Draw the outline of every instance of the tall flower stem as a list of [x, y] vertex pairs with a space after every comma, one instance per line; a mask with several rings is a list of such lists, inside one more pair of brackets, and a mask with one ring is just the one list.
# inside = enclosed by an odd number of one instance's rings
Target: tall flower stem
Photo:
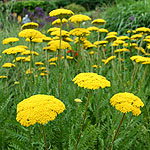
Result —
[[120, 128], [125, 116], [125, 113], [124, 113], [119, 125], [116, 132], [114, 137], [112, 141], [112, 143], [110, 147], [110, 150], [112, 150], [113, 147], [112, 147], [116, 137], [118, 133]]
[[44, 140], [45, 144], [45, 150], [49, 150], [48, 149], [46, 138], [45, 130], [44, 125], [42, 125], [43, 135]]
[[60, 40], [58, 54], [58, 68], [59, 76], [58, 87], [58, 91], [59, 98], [60, 100], [61, 91], [62, 79], [61, 75], [62, 77], [61, 72], [61, 68], [60, 64], [61, 58], [61, 47], [62, 33], [62, 18], [60, 18]]
[[48, 53], [49, 55], [48, 50], [45, 51], [46, 55], [46, 66], [47, 76], [46, 74], [47, 78], [47, 93], [49, 90], [49, 59], [48, 61], [49, 57]]
[[91, 94], [91, 90], [89, 90], [88, 96], [88, 100], [87, 101], [85, 110], [82, 122], [80, 133], [77, 140], [75, 148], [75, 150], [78, 150], [78, 145], [83, 131], [86, 117], [88, 107]]
[[77, 74], [80, 73], [80, 69], [81, 55], [81, 42], [80, 38], [82, 37], [78, 37], [79, 39], [78, 45], [78, 49], [77, 53], [78, 51], [77, 64]]

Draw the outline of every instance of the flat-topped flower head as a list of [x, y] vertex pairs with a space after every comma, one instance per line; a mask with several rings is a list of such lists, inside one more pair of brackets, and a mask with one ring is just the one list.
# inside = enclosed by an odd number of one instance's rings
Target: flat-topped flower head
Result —
[[136, 33], [150, 33], [150, 29], [145, 27], [140, 27], [136, 29]]
[[21, 32], [19, 32], [18, 36], [21, 37], [23, 37], [31, 39], [31, 40], [35, 38], [42, 38], [43, 36], [41, 32], [34, 29], [26, 29], [22, 30]]
[[23, 24], [21, 27], [22, 30], [27, 29], [34, 29], [38, 27], [39, 25], [37, 23], [33, 22], [30, 22]]
[[25, 50], [27, 51], [22, 52], [21, 55], [32, 55], [30, 54], [37, 56], [40, 54], [35, 51]]
[[71, 30], [69, 34], [72, 35], [79, 37], [88, 36], [90, 33], [87, 29], [83, 28], [76, 28], [72, 30]]
[[75, 15], [71, 16], [68, 20], [71, 22], [76, 23], [81, 23], [86, 21], [90, 21], [92, 19], [90, 17], [85, 15], [79, 14], [80, 15]]
[[127, 36], [121, 36], [116, 38], [118, 39], [116, 40], [126, 40], [130, 38]]
[[116, 56], [112, 56], [108, 57], [105, 61], [104, 59], [103, 61], [105, 65], [112, 60], [116, 58]]
[[131, 93], [125, 92], [123, 93], [119, 93], [114, 95], [110, 100], [110, 103], [113, 107], [114, 105], [116, 109], [123, 113], [132, 112], [134, 116], [137, 116], [141, 114], [140, 106], [141, 107], [145, 106], [144, 105], [144, 104], [140, 98]]
[[11, 37], [7, 38], [2, 41], [3, 45], [9, 44], [19, 41], [19, 39], [14, 37]]
[[117, 36], [118, 33], [116, 32], [110, 32], [106, 35], [109, 36], [113, 36], [111, 35], [116, 36]]
[[118, 38], [114, 35], [108, 35], [105, 39], [105, 40], [110, 41], [114, 41]]
[[131, 40], [137, 40], [143, 37], [143, 35], [141, 34], [136, 34], [131, 36]]
[[98, 25], [103, 25], [107, 22], [103, 19], [96, 19], [94, 20], [93, 20], [91, 24]]
[[98, 31], [100, 29], [98, 27], [92, 26], [90, 27], [88, 27], [87, 30], [92, 31]]
[[72, 16], [73, 15], [75, 14], [70, 10], [61, 8], [60, 9], [52, 10], [49, 14], [50, 17], [56, 17], [61, 19]]
[[[48, 44], [51, 48], [52, 49], [55, 51], [59, 49], [60, 49], [60, 41], [58, 40], [53, 40], [48, 43]], [[68, 43], [64, 41], [61, 41], [61, 49], [66, 49], [70, 50], [71, 49], [71, 45]]]
[[37, 66], [44, 65], [44, 63], [42, 62], [35, 62], [36, 67]]
[[54, 31], [58, 31], [56, 30], [60, 31], [60, 28], [56, 27], [54, 27], [49, 29], [48, 29], [47, 33], [49, 33], [49, 34]]
[[[64, 37], [69, 37], [69, 32], [64, 30], [61, 30], [61, 36]], [[53, 36], [56, 36], [60, 37], [60, 30], [55, 31], [51, 32], [52, 37]]]
[[111, 85], [109, 81], [104, 77], [100, 75], [99, 75], [96, 73], [81, 73], [77, 75], [72, 81], [80, 87], [82, 87], [88, 89], [93, 89], [93, 90], [101, 88], [110, 87]]
[[130, 52], [130, 50], [126, 48], [121, 48], [123, 49], [117, 49], [114, 51], [115, 53], [126, 52]]
[[52, 46], [43, 47], [44, 52], [45, 51], [52, 52], [56, 52], [56, 50], [57, 50], [55, 46], [52, 45]]
[[102, 28], [98, 30], [100, 31], [98, 32], [103, 33], [108, 33], [108, 30], [103, 28]]
[[9, 63], [5, 63], [1, 66], [4, 68], [8, 68], [15, 67], [15, 64]]
[[94, 42], [95, 47], [96, 46], [100, 45], [104, 45], [108, 43], [108, 41], [98, 41]]
[[139, 63], [150, 62], [150, 57], [146, 57], [137, 55], [138, 56], [134, 56], [130, 57], [131, 60], [137, 62], [135, 63]]
[[[52, 25], [56, 25], [59, 26], [61, 22], [61, 20], [59, 19], [57, 19], [53, 21], [52, 24]], [[64, 18], [62, 20], [62, 24], [64, 24], [68, 22], [68, 20]]]
[[61, 113], [65, 110], [65, 106], [63, 102], [62, 102], [58, 99], [53, 96], [47, 95], [37, 94], [39, 95], [34, 95], [20, 102], [17, 106], [17, 115], [16, 119], [22, 126], [26, 126], [27, 127], [31, 125], [33, 125], [37, 123], [44, 125], [50, 121], [54, 120], [57, 116], [57, 115]]

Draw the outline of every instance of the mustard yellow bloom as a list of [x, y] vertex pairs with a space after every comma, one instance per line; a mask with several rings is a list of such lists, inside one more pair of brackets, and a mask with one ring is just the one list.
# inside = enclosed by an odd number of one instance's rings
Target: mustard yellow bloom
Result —
[[136, 33], [150, 33], [150, 29], [145, 27], [140, 27], [136, 29]]
[[43, 36], [42, 40], [43, 38], [43, 42], [48, 42], [52, 40], [52, 38], [51, 37]]
[[125, 48], [121, 48], [123, 49], [117, 49], [114, 51], [115, 53], [124, 52], [130, 52], [130, 50]]
[[89, 54], [92, 55], [96, 52], [93, 51], [90, 51]]
[[111, 56], [105, 60], [103, 60], [103, 61], [105, 65], [112, 60], [116, 58], [116, 56]]
[[88, 27], [87, 30], [92, 31], [98, 31], [100, 29], [98, 27], [92, 26], [90, 27]]
[[71, 38], [67, 37], [63, 37], [63, 41], [68, 42], [73, 42], [73, 40]]
[[150, 62], [150, 57], [145, 57], [137, 55], [138, 56], [134, 56], [130, 57], [131, 60], [136, 62], [137, 63]]
[[95, 47], [96, 46], [100, 45], [104, 45], [108, 43], [108, 41], [98, 41], [94, 42]]
[[18, 46], [14, 46], [17, 47], [27, 49], [28, 47], [24, 45], [16, 45]]
[[110, 41], [114, 41], [118, 38], [114, 35], [108, 35], [105, 39], [105, 40]]
[[31, 40], [35, 38], [42, 38], [43, 36], [41, 32], [34, 29], [26, 29], [22, 30], [21, 32], [19, 32], [18, 36], [21, 37], [29, 38]]
[[112, 43], [115, 44], [121, 45], [125, 43], [125, 41], [121, 40], [116, 40]]
[[53, 46], [47, 46], [49, 47], [45, 47], [43, 48], [44, 52], [45, 50], [51, 52], [56, 52], [56, 48]]
[[42, 67], [37, 69], [40, 71], [41, 70], [46, 70], [46, 67]]
[[98, 32], [104, 33], [108, 33], [108, 30], [103, 28], [102, 28], [98, 30], [100, 31]]
[[6, 79], [8, 77], [6, 76], [0, 76], [0, 79]]
[[131, 40], [137, 40], [141, 38], [142, 38], [143, 35], [141, 34], [136, 34], [131, 36]]
[[127, 36], [121, 36], [116, 38], [118, 39], [116, 40], [126, 40], [130, 38]]
[[111, 86], [109, 81], [104, 77], [99, 75], [96, 73], [81, 73], [77, 75], [72, 81], [80, 87], [82, 87], [88, 89], [93, 89], [93, 90], [101, 88], [109, 87]]
[[99, 25], [103, 25], [107, 22], [103, 19], [96, 19], [92, 21], [91, 24]]
[[47, 33], [50, 33], [54, 31], [58, 31], [56, 30], [60, 31], [60, 28], [56, 27], [55, 27], [48, 29]]
[[44, 63], [40, 62], [35, 62], [35, 65], [39, 66], [40, 65], [44, 65]]
[[91, 18], [90, 17], [85, 15], [79, 14], [80, 15], [75, 15], [71, 16], [68, 20], [71, 22], [76, 23], [86, 22], [85, 21], [91, 20]]
[[79, 37], [88, 36], [90, 33], [87, 29], [83, 28], [76, 28], [70, 31], [70, 35], [73, 35]]
[[58, 57], [54, 57], [50, 59], [49, 58], [49, 62], [53, 62], [58, 60]]
[[82, 100], [78, 98], [77, 98], [73, 100], [76, 102], [79, 103], [83, 102], [82, 101]]
[[38, 95], [34, 95], [20, 102], [17, 106], [17, 115], [16, 119], [22, 126], [26, 126], [27, 127], [31, 125], [33, 125], [37, 123], [42, 124], [42, 125], [46, 124], [50, 121], [54, 120], [58, 114], [62, 113], [65, 109], [65, 106], [63, 102], [62, 102], [58, 99], [53, 96], [49, 95], [45, 95], [39, 94]]
[[5, 63], [1, 66], [4, 68], [8, 68], [15, 67], [15, 64], [9, 63]]
[[27, 29], [34, 29], [38, 27], [39, 25], [37, 23], [33, 22], [30, 22], [23, 24], [21, 27], [22, 30]]
[[118, 33], [116, 32], [110, 32], [106, 35], [109, 36], [113, 36], [111, 35], [116, 36], [117, 36]]
[[16, 46], [18, 47], [13, 47], [6, 49], [1, 53], [5, 54], [9, 54], [7, 55], [20, 53], [25, 51], [26, 51], [26, 49], [21, 47], [20, 47]]
[[24, 41], [37, 43], [42, 43], [43, 42], [43, 38], [31, 38], [33, 39], [26, 38], [26, 40]]
[[56, 66], [56, 63], [50, 63], [51, 66]]
[[17, 57], [12, 61], [15, 62], [23, 62], [24, 61], [26, 57]]
[[2, 41], [3, 45], [10, 44], [14, 42], [20, 41], [19, 40], [19, 39], [14, 37], [11, 37], [7, 38]]
[[83, 47], [85, 50], [95, 47], [95, 45], [93, 45], [90, 41], [86, 40], [84, 41], [83, 42]]
[[140, 98], [131, 93], [123, 92], [125, 93], [119, 93], [114, 95], [110, 100], [110, 103], [113, 107], [114, 105], [116, 109], [123, 113], [132, 112], [133, 114], [133, 115], [137, 116], [141, 114], [140, 106], [141, 107], [145, 106], [144, 105], [144, 104]]
[[[69, 36], [69, 32], [64, 30], [61, 30], [61, 36], [64, 37], [68, 37]], [[54, 36], [58, 36], [59, 38], [60, 34], [60, 30], [58, 30], [51, 32], [51, 35]]]
[[[48, 43], [48, 45], [52, 48], [50, 49], [56, 50], [60, 49], [60, 40], [53, 40]], [[71, 49], [71, 45], [68, 43], [64, 41], [61, 41], [61, 49], [66, 49], [70, 50]]]
[[32, 74], [33, 72], [33, 68], [30, 69], [30, 68], [26, 70], [26, 74]]
[[[57, 19], [53, 21], [52, 24], [52, 25], [56, 25], [59, 26], [61, 21], [60, 19]], [[62, 24], [67, 23], [69, 21], [67, 19], [63, 18], [62, 20]]]
[[54, 16], [61, 19], [74, 15], [74, 14], [71, 10], [60, 8], [61, 9], [52, 10], [49, 14], [50, 17], [54, 17]]
[[23, 52], [22, 51], [21, 55], [32, 55], [32, 54], [36, 56], [38, 56], [40, 54], [34, 51], [27, 50]]

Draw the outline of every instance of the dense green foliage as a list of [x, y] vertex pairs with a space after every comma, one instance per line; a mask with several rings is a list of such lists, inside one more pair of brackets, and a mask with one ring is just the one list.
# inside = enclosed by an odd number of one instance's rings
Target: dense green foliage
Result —
[[117, 3], [113, 6], [105, 9], [105, 11], [100, 13], [99, 15], [107, 21], [106, 28], [110, 30], [111, 31], [117, 31], [121, 34], [122, 33], [129, 29], [135, 29], [135, 28], [143, 26], [148, 27], [150, 26], [150, 20], [148, 19], [150, 16], [150, 0], [143, 1], [143, 0], [138, 1], [134, 0], [130, 0], [128, 1], [121, 1]]

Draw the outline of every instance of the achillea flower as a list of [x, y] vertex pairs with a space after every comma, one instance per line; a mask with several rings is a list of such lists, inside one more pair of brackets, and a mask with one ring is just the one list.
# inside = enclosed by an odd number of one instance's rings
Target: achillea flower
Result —
[[21, 55], [33, 55], [38, 56], [40, 54], [34, 51], [27, 50], [23, 52], [22, 51]]
[[56, 52], [56, 48], [53, 46], [47, 46], [49, 47], [45, 47], [43, 48], [44, 52], [45, 50], [51, 52]]
[[142, 41], [149, 43], [150, 43], [150, 39], [145, 39]]
[[[59, 26], [60, 24], [60, 19], [57, 19], [53, 21], [52, 24], [52, 25], [56, 25]], [[62, 24], [67, 23], [69, 21], [67, 19], [63, 18], [62, 20]]]
[[86, 22], [85, 21], [91, 20], [91, 18], [90, 17], [85, 15], [79, 14], [80, 15], [75, 15], [71, 16], [68, 20], [71, 22], [76, 23]]
[[[60, 49], [60, 40], [53, 40], [48, 43], [48, 44], [53, 50], [57, 50]], [[70, 44], [64, 41], [61, 41], [61, 50], [64, 49], [71, 49], [71, 48]]]
[[9, 54], [7, 55], [20, 53], [25, 51], [26, 51], [26, 49], [21, 47], [20, 47], [16, 46], [18, 47], [13, 47], [6, 49], [1, 53], [5, 54]]
[[40, 76], [47, 76], [47, 73], [42, 72], [41, 71]]
[[73, 35], [79, 37], [88, 36], [90, 33], [87, 29], [83, 28], [76, 28], [70, 31], [70, 35]]
[[52, 40], [52, 38], [51, 37], [43, 36], [42, 40], [43, 38], [43, 42], [48, 42]]
[[121, 40], [116, 40], [112, 43], [115, 44], [121, 45], [125, 43], [125, 41]]
[[[99, 67], [96, 65], [92, 65], [93, 68], [97, 68]], [[102, 67], [100, 66], [99, 66], [100, 69]]]
[[56, 30], [60, 31], [60, 28], [56, 27], [52, 27], [54, 28], [50, 28], [47, 32], [48, 33], [50, 33], [54, 31], [58, 31]]
[[93, 89], [93, 90], [101, 88], [109, 87], [111, 86], [110, 83], [106, 78], [95, 73], [81, 73], [77, 75], [72, 81], [80, 87], [82, 87], [88, 89]]
[[114, 41], [118, 38], [114, 35], [110, 35], [106, 37], [105, 40], [110, 41]]
[[1, 66], [4, 68], [8, 68], [15, 67], [15, 64], [9, 63], [5, 63]]
[[85, 50], [95, 47], [95, 45], [93, 45], [90, 41], [86, 40], [83, 42], [83, 47]]
[[43, 38], [31, 38], [33, 39], [26, 38], [26, 40], [24, 41], [37, 43], [42, 43], [43, 42]]
[[1, 56], [0, 56], [1, 59], [3, 57]]
[[123, 113], [131, 112], [134, 114], [132, 115], [139, 116], [137, 115], [141, 114], [140, 106], [141, 107], [145, 106], [144, 105], [144, 104], [141, 100], [141, 99], [134, 95], [135, 94], [125, 92], [123, 93], [119, 93], [114, 95], [110, 100], [111, 105], [114, 106], [115, 106], [116, 109]]
[[103, 28], [102, 28], [98, 30], [100, 31], [98, 32], [103, 33], [108, 33], [108, 30]]
[[98, 27], [92, 26], [93, 27], [88, 27], [87, 30], [92, 31], [98, 31], [100, 29]]
[[17, 85], [20, 83], [17, 81], [15, 81], [14, 84]]
[[113, 36], [111, 35], [116, 36], [117, 36], [118, 33], [116, 32], [110, 32], [106, 35], [109, 36]]
[[53, 62], [58, 60], [58, 57], [54, 57], [50, 59], [49, 58], [49, 62]]
[[78, 103], [82, 103], [82, 100], [78, 98], [74, 99], [74, 101]]
[[150, 29], [145, 27], [140, 27], [136, 29], [136, 33], [150, 33]]
[[52, 10], [49, 14], [50, 17], [54, 17], [54, 16], [61, 19], [66, 18], [66, 17], [74, 15], [74, 13], [70, 10], [61, 8], [61, 9]]
[[26, 72], [26, 74], [32, 74], [33, 72], [33, 68], [29, 69], [27, 69]]
[[130, 38], [127, 36], [121, 36], [116, 38], [118, 39], [116, 40], [126, 40]]
[[24, 61], [26, 57], [17, 57], [12, 61], [15, 62], [23, 62]]
[[137, 44], [135, 43], [124, 43], [123, 46], [126, 47], [137, 47]]
[[136, 34], [131, 36], [131, 40], [137, 40], [141, 38], [142, 38], [143, 35], [141, 34]]
[[104, 45], [108, 43], [108, 41], [98, 41], [94, 42], [95, 47], [96, 46], [100, 45]]
[[105, 65], [112, 60], [116, 58], [116, 56], [110, 56], [110, 57], [105, 60], [106, 61], [103, 60]]
[[20, 102], [17, 106], [17, 115], [16, 119], [22, 126], [26, 126], [27, 127], [31, 125], [33, 125], [37, 123], [42, 124], [42, 125], [46, 124], [50, 121], [54, 120], [57, 116], [57, 115], [61, 113], [65, 110], [65, 106], [64, 103], [59, 100], [53, 96], [47, 95], [42, 95], [38, 94], [40, 95], [34, 95]]
[[93, 20], [91, 24], [99, 25], [103, 25], [107, 22], [103, 19], [96, 19], [94, 20]]
[[73, 40], [71, 38], [67, 37], [63, 37], [63, 41], [68, 42], [73, 42]]
[[39, 66], [40, 65], [44, 65], [44, 63], [40, 62], [35, 62], [35, 65]]
[[6, 76], [0, 76], [0, 79], [6, 79], [8, 77]]
[[40, 67], [42, 68], [38, 68], [38, 70], [46, 70], [46, 67]]
[[[61, 36], [64, 37], [68, 37], [69, 36], [69, 32], [64, 30], [61, 30]], [[55, 31], [51, 32], [52, 37], [53, 36], [57, 36], [60, 37], [60, 30]]]
[[24, 45], [16, 45], [18, 46], [14, 46], [17, 47], [27, 49], [28, 47]]
[[137, 55], [138, 56], [134, 56], [130, 57], [131, 60], [136, 62], [137, 63], [150, 62], [150, 57], [145, 57]]
[[96, 52], [93, 51], [90, 51], [89, 54], [92, 55]]
[[23, 24], [21, 27], [22, 30], [27, 29], [34, 29], [38, 27], [39, 25], [37, 23], [33, 22], [30, 22]]
[[125, 48], [121, 48], [123, 49], [117, 49], [114, 51], [115, 53], [124, 52], [130, 52], [130, 50]]
[[20, 41], [19, 40], [19, 39], [14, 37], [11, 37], [7, 38], [2, 41], [3, 45], [10, 44], [14, 42]]
[[56, 66], [56, 63], [50, 63], [51, 66]]
[[21, 37], [29, 38], [31, 40], [35, 38], [42, 38], [43, 36], [41, 32], [34, 29], [24, 29], [23, 31], [19, 32], [18, 36]]

